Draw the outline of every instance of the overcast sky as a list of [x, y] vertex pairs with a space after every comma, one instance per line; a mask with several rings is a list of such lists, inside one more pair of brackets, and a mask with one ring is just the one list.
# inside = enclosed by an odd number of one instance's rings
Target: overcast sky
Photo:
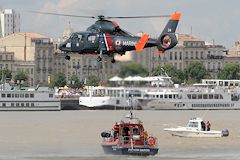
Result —
[[[225, 46], [228, 48], [234, 45], [235, 41], [240, 40], [240, 1], [236, 0], [157, 0], [1, 0], [0, 7], [3, 8], [12, 8], [21, 13], [21, 31], [40, 33], [54, 38], [61, 37], [65, 26], [70, 22], [75, 31], [80, 31], [85, 29], [95, 21], [91, 19], [70, 18], [47, 15], [39, 15], [27, 12], [28, 11], [40, 11], [61, 13], [83, 15], [96, 15], [103, 14], [106, 16], [125, 16], [148, 15], [162, 15], [170, 14], [175, 11], [178, 11], [182, 13], [182, 17], [178, 29], [178, 33], [191, 33], [191, 27], [192, 29], [192, 34], [204, 40]], [[153, 36], [157, 35], [162, 31], [163, 27], [166, 23], [167, 19], [132, 19], [130, 20], [116, 20], [122, 28], [134, 34], [140, 31], [145, 33], [149, 33]]]

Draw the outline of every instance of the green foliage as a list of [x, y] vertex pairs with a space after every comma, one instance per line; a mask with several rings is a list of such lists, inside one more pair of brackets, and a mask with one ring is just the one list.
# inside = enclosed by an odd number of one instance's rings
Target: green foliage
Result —
[[98, 86], [100, 82], [100, 81], [99, 77], [92, 75], [90, 75], [87, 80], [86, 85], [91, 86]]
[[232, 79], [240, 79], [240, 65], [238, 64], [226, 64], [223, 69], [219, 72], [218, 77], [221, 79], [229, 79], [227, 80]]
[[55, 75], [57, 76], [54, 77], [54, 81], [53, 82], [54, 86], [59, 87], [64, 87], [66, 84], [66, 78], [64, 74], [63, 73], [59, 73]]
[[135, 76], [139, 75], [137, 76], [146, 76], [148, 75], [148, 71], [141, 65], [137, 63], [133, 62], [129, 62], [127, 63], [123, 63], [120, 68], [120, 75], [118, 76], [122, 77]]
[[16, 83], [22, 86], [23, 87], [29, 86], [28, 80], [28, 76], [26, 72], [20, 71], [18, 71], [16, 75], [15, 74], [14, 79], [15, 83]]
[[202, 80], [201, 79], [211, 78], [210, 74], [209, 73], [206, 69], [204, 65], [201, 63], [197, 61], [193, 62], [191, 62], [184, 70], [184, 75], [185, 79], [188, 84], [198, 83]]
[[27, 73], [26, 73], [22, 71], [18, 71], [16, 75], [15, 74], [14, 79], [15, 83], [17, 80], [21, 81], [24, 80], [22, 81], [27, 81], [28, 80], [28, 76]]
[[169, 76], [170, 76], [173, 82], [177, 84], [181, 84], [183, 82], [184, 76], [182, 71], [175, 68], [174, 66], [170, 64], [167, 64], [163, 66], [164, 67], [158, 66], [158, 67], [154, 69], [153, 74], [155, 76], [161, 75], [164, 74], [165, 71], [168, 75]]
[[0, 79], [2, 79], [2, 72], [4, 77], [4, 78], [8, 79], [12, 79], [12, 72], [10, 70], [6, 69], [2, 69], [1, 71], [0, 69]]
[[72, 75], [72, 76], [69, 81], [70, 81], [70, 84], [68, 86], [71, 88], [82, 88], [83, 86], [83, 82], [82, 84], [76, 75]]

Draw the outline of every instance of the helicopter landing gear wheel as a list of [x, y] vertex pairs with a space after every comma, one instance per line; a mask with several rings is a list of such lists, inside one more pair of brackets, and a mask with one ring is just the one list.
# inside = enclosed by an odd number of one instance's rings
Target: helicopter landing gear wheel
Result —
[[98, 56], [97, 59], [98, 62], [102, 61], [102, 57]]
[[115, 63], [116, 62], [114, 58], [112, 58], [111, 61], [113, 63]]
[[72, 58], [68, 55], [66, 55], [65, 58], [66, 60], [70, 60]]

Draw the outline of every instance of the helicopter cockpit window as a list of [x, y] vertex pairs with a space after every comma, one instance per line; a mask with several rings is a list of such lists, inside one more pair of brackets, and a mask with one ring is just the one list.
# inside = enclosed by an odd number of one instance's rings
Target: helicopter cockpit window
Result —
[[78, 41], [78, 35], [74, 34], [72, 38], [73, 41], [76, 42]]
[[96, 36], [95, 35], [92, 35], [88, 36], [88, 41], [89, 41], [93, 43], [94, 43], [95, 39], [96, 41]]

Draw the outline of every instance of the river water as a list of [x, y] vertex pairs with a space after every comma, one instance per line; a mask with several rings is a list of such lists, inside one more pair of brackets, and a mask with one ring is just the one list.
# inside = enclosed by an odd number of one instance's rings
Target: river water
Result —
[[[158, 155], [146, 157], [126, 156], [116, 156], [104, 154], [100, 145], [101, 141], [100, 133], [106, 130], [110, 130], [114, 123], [122, 119], [129, 111], [100, 110], [76, 110], [78, 111], [40, 112], [0, 112], [0, 159], [7, 160], [96, 160], [136, 160], [140, 159], [159, 160], [186, 160], [190, 159], [203, 160], [233, 160], [240, 159], [240, 110], [226, 111], [134, 111], [134, 114], [144, 122], [144, 126], [148, 133], [157, 137], [160, 149]], [[181, 125], [185, 126], [188, 120], [193, 117], [204, 117], [205, 120], [209, 120], [212, 125], [211, 129], [220, 130], [227, 128], [230, 132], [229, 137], [217, 138], [187, 138], [173, 137], [168, 133], [163, 131], [163, 127], [176, 126]]]

